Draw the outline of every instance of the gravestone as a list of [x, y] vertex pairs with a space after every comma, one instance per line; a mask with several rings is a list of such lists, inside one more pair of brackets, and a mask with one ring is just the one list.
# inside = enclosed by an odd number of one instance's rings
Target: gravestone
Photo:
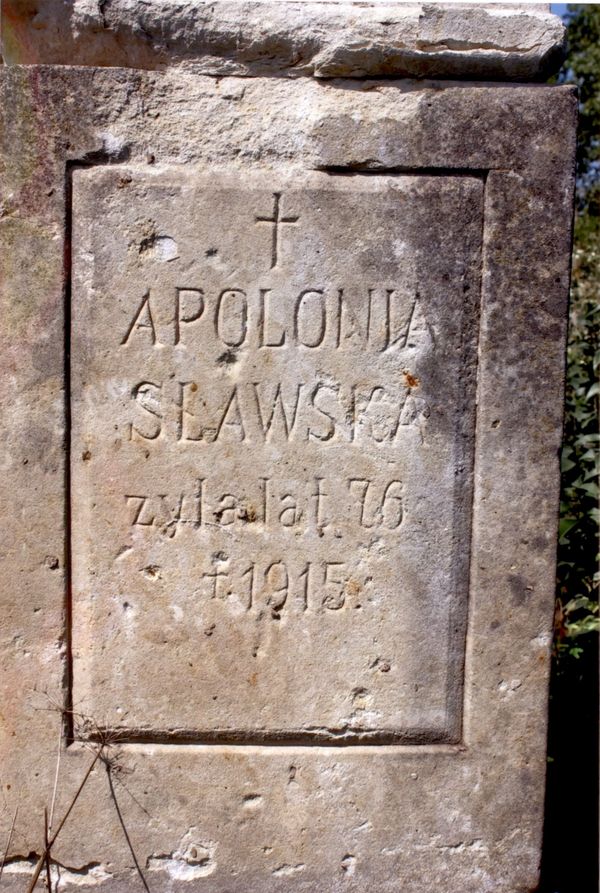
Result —
[[24, 889], [44, 848], [44, 806], [52, 804], [55, 831], [101, 744], [108, 741], [109, 773], [97, 761], [51, 851], [60, 888], [95, 886], [112, 893], [141, 888], [180, 891], [340, 891], [476, 893], [535, 889], [543, 815], [547, 685], [551, 637], [576, 100], [571, 88], [540, 84], [559, 60], [564, 29], [543, 7], [258, 2], [62, 4], [4, 6], [2, 88], [2, 301], [3, 612], [2, 831], [11, 838], [3, 878], [9, 890]]

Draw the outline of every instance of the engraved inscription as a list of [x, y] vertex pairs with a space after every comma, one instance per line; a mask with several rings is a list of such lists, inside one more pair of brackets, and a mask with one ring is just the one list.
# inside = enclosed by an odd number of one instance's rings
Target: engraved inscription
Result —
[[[168, 170], [151, 174], [131, 167], [125, 190], [111, 168], [75, 172], [71, 459], [72, 504], [74, 699], [96, 715], [122, 707], [108, 725], [186, 734], [289, 735], [371, 736], [374, 741], [456, 741], [460, 738], [462, 673], [467, 600], [476, 380], [482, 183], [474, 177], [381, 176], [356, 179], [314, 174], [282, 179], [274, 191], [271, 176], [254, 174], [240, 186], [237, 177]], [[370, 710], [347, 710], [357, 689], [368, 691]], [[154, 244], [176, 244], [175, 254], [147, 250], [150, 231]]]
[[261, 525], [265, 530], [282, 528], [294, 533], [312, 530], [321, 536], [327, 533], [339, 537], [339, 525], [346, 522], [365, 529], [382, 527], [387, 530], [398, 530], [403, 520], [402, 494], [403, 484], [398, 479], [376, 481], [366, 478], [332, 479], [315, 478], [293, 488], [273, 478], [265, 477], [245, 483], [244, 496], [212, 486], [211, 479], [198, 478], [191, 487], [174, 494], [125, 494], [124, 498], [131, 510], [130, 527], [154, 527], [170, 537], [175, 536], [180, 525], [190, 525], [194, 528], [236, 526], [240, 528], [247, 524]]
[[433, 339], [433, 333], [416, 293], [407, 295], [402, 290], [383, 286], [360, 289], [338, 286], [327, 290], [313, 287], [291, 294], [269, 288], [246, 290], [240, 287], [219, 289], [213, 293], [199, 287], [176, 287], [168, 290], [147, 289], [134, 304], [132, 317], [127, 322], [121, 345], [162, 347], [182, 344], [189, 350], [198, 349], [207, 337], [215, 340], [224, 348], [257, 347], [267, 349], [291, 349], [352, 350], [361, 347], [377, 352], [398, 351], [415, 346], [425, 338]]
[[291, 388], [284, 382], [257, 381], [241, 384], [205, 388], [201, 382], [161, 380], [137, 382], [131, 390], [131, 418], [127, 430], [128, 440], [170, 440], [200, 445], [218, 442], [274, 443], [278, 442], [367, 443], [374, 445], [399, 442], [406, 428], [416, 429], [424, 441], [430, 408], [428, 402], [405, 384], [393, 389], [382, 384], [369, 384], [366, 388], [354, 383], [345, 386], [339, 381], [295, 382]]

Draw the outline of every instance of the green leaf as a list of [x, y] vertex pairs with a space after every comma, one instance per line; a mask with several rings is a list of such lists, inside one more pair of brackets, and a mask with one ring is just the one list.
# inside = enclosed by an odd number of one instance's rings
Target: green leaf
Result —
[[564, 473], [576, 467], [577, 467], [576, 463], [570, 459], [567, 455], [563, 455], [561, 462], [561, 472]]
[[600, 618], [596, 617], [592, 615], [588, 615], [582, 619], [565, 625], [565, 631], [568, 638], [576, 638], [584, 634], [600, 631]]
[[562, 518], [559, 523], [559, 539], [561, 543], [565, 540], [564, 539], [570, 530], [577, 525], [579, 519], [569, 518]]
[[597, 602], [592, 601], [588, 596], [577, 596], [569, 601], [564, 607], [564, 612], [568, 614], [580, 609], [585, 609], [593, 613], [598, 613], [600, 607]]

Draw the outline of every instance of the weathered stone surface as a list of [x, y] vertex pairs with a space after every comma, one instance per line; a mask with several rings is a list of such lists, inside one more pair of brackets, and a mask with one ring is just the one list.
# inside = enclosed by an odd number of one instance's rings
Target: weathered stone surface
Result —
[[[0, 836], [5, 841], [17, 802], [19, 813], [2, 884], [19, 891], [43, 842], [43, 806], [52, 800], [60, 716], [45, 699], [93, 711], [96, 724], [122, 730], [114, 790], [137, 857], [153, 890], [276, 893], [399, 893], [507, 893], [536, 887], [543, 809], [545, 710], [552, 617], [562, 377], [576, 99], [563, 87], [267, 78], [209, 78], [183, 73], [6, 65], [0, 74], [1, 240], [0, 315], [4, 341], [0, 382], [3, 519], [0, 658], [4, 685], [0, 741], [3, 793]], [[374, 469], [379, 483], [386, 481], [402, 469], [406, 516], [398, 529], [378, 531], [385, 548], [380, 602], [312, 616], [274, 614], [265, 589], [260, 622], [229, 596], [212, 605], [214, 630], [196, 623], [207, 597], [190, 602], [202, 565], [193, 543], [226, 540], [263, 551], [261, 522], [236, 520], [235, 530], [139, 530], [127, 540], [123, 484], [130, 480], [175, 498], [192, 470], [237, 493], [239, 473], [254, 482], [268, 464], [272, 478], [298, 486], [317, 476], [333, 481]], [[130, 393], [142, 381], [192, 381], [213, 400], [256, 381], [292, 383], [305, 378], [401, 389], [430, 403], [421, 433], [413, 422], [401, 433], [406, 452], [369, 441], [339, 442], [252, 442], [253, 454], [234, 439], [187, 446], [172, 439], [178, 418], [152, 416], [157, 392]], [[257, 290], [272, 287], [270, 341], [284, 324], [293, 342], [295, 300], [304, 286], [335, 294], [339, 281], [353, 302], [368, 288], [398, 289], [397, 322], [418, 291], [424, 309], [417, 347], [384, 351], [385, 315], [372, 344], [352, 344], [346, 351], [295, 346], [284, 363], [274, 348], [262, 353], [257, 341]], [[113, 893], [141, 888], [102, 767], [94, 770], [54, 849], [67, 885], [93, 886]], [[248, 344], [221, 345], [215, 333], [215, 299], [226, 286], [248, 289]], [[74, 740], [62, 748], [56, 815], [61, 816], [91, 760], [89, 736], [75, 723]], [[268, 539], [294, 567], [330, 560], [330, 528], [293, 539], [277, 529]], [[204, 288], [204, 317], [180, 324], [180, 344], [174, 345], [175, 288]], [[444, 716], [435, 666], [440, 654], [464, 655], [460, 669]], [[325, 507], [340, 511], [344, 563], [353, 564], [360, 536], [342, 497]], [[423, 486], [419, 464], [440, 488], [435, 505], [422, 513], [424, 541], [410, 543]], [[464, 636], [435, 613], [453, 605], [468, 611]], [[407, 696], [413, 718], [400, 707], [399, 680], [418, 684], [425, 689]], [[276, 193], [284, 223], [273, 261], [272, 223]], [[319, 303], [314, 298], [302, 339], [317, 339]], [[226, 339], [239, 340], [243, 319], [228, 309]], [[339, 704], [330, 696], [337, 663], [345, 670]], [[129, 422], [148, 437], [160, 420], [159, 438], [127, 440]], [[456, 548], [458, 575], [448, 590], [448, 554]], [[391, 581], [396, 567], [415, 574], [410, 587]], [[186, 319], [199, 309], [188, 292], [180, 306]], [[252, 629], [269, 630], [252, 658]], [[140, 304], [149, 288], [153, 325]], [[282, 687], [270, 697], [260, 677]], [[436, 727], [423, 719], [434, 705]], [[370, 655], [383, 662], [363, 670]]]
[[[71, 363], [74, 695], [83, 710], [97, 716], [114, 714], [119, 728], [219, 739], [219, 735], [307, 739], [458, 741], [460, 737], [471, 501], [483, 184], [478, 177], [286, 175], [211, 173], [146, 168], [75, 170]], [[180, 698], [183, 676], [191, 691]], [[234, 653], [236, 671], [225, 672]]]
[[47, 0], [41, 5], [35, 0], [5, 0], [3, 28], [4, 60], [10, 64], [68, 64], [156, 69], [176, 65], [191, 67], [198, 73], [214, 75], [263, 75], [275, 73], [291, 76], [342, 77], [382, 76], [484, 78], [531, 80], [545, 77], [560, 64], [565, 38], [564, 25], [542, 4], [459, 4], [376, 2], [280, 2], [276, 0], [229, 0], [217, 3], [200, 0], [171, 0], [140, 3], [134, 0]]

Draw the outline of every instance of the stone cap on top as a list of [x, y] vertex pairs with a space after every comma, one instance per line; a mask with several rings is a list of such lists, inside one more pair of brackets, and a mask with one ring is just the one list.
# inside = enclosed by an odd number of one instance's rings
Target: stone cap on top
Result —
[[164, 69], [175, 65], [207, 75], [315, 77], [392, 77], [528, 81], [545, 79], [561, 64], [566, 30], [545, 4], [460, 4], [380, 2], [354, 2], [347, 0], [145, 0], [46, 0], [3, 0], [2, 32], [4, 64], [37, 64]]

